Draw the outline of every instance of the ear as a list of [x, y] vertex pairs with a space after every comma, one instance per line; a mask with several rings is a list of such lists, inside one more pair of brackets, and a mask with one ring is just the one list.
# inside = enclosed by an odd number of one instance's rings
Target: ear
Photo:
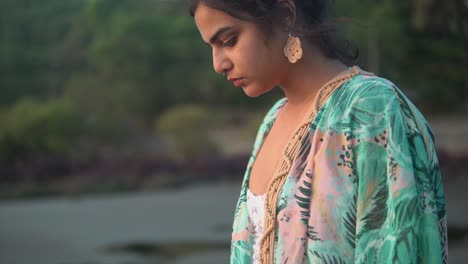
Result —
[[287, 10], [288, 14], [286, 17], [286, 24], [289, 29], [294, 28], [296, 21], [296, 6], [293, 0], [278, 0], [278, 6]]

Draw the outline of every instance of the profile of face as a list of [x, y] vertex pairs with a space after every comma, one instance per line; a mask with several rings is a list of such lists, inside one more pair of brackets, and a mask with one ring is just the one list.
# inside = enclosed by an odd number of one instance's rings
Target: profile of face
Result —
[[242, 87], [246, 95], [250, 97], [256, 97], [267, 92], [283, 81], [287, 77], [288, 63], [287, 59], [283, 54], [283, 49], [287, 39], [287, 33], [276, 31], [268, 36], [258, 25], [252, 22], [238, 19], [222, 11], [208, 7], [201, 2], [195, 11], [194, 19], [203, 40], [211, 47], [214, 70], [219, 74], [225, 73], [228, 80], [233, 82], [235, 86]]

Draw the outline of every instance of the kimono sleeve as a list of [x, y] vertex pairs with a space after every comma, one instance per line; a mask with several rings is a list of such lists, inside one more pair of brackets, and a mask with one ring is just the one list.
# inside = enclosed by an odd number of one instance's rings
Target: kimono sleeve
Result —
[[440, 172], [435, 152], [434, 144], [429, 127], [419, 111], [396, 88], [383, 83], [377, 83], [366, 88], [354, 102], [350, 113], [352, 117], [355, 142], [353, 149], [353, 156], [358, 183], [356, 204], [355, 263], [447, 263], [447, 254], [445, 204]]

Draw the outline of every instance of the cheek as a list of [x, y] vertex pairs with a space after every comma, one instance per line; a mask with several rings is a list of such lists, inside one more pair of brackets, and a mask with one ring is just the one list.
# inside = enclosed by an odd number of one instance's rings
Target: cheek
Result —
[[254, 68], [258, 71], [269, 73], [273, 74], [274, 73], [282, 68], [281, 63], [281, 59], [282, 53], [277, 50], [274, 50], [270, 47], [265, 45], [260, 41], [256, 48], [249, 51], [250, 53], [251, 62]]
[[272, 85], [276, 85], [282, 77], [285, 68], [283, 62], [282, 53], [277, 52], [273, 52], [265, 52], [262, 56], [257, 58], [256, 62], [256, 68], [262, 76], [262, 77], [271, 82], [276, 82]]
[[237, 60], [237, 64], [243, 73], [252, 78], [260, 85], [269, 88], [273, 87], [280, 82], [281, 79], [284, 74], [285, 64], [287, 60], [284, 56], [280, 43], [275, 39], [271, 40], [271, 42], [267, 43], [260, 37], [254, 34], [249, 34], [242, 42], [242, 46], [240, 46], [236, 53]]

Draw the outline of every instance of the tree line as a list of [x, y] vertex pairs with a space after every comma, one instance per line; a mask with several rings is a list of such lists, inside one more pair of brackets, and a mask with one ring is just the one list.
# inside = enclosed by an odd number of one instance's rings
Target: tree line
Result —
[[[222, 77], [212, 73], [210, 48], [204, 45], [183, 0], [122, 0], [118, 1], [108, 0], [65, 1], [55, 0], [0, 0], [0, 160], [7, 161], [44, 153], [68, 154], [80, 148], [85, 152], [100, 144], [117, 144], [128, 139], [128, 135], [137, 131], [144, 133], [157, 133], [158, 120], [169, 111], [184, 105], [198, 105], [210, 109], [240, 109], [244, 111], [255, 111], [266, 108], [279, 96], [278, 92], [253, 101], [225, 82]], [[377, 0], [371, 1], [343, 0], [333, 2], [331, 13], [334, 22], [360, 49], [359, 66], [390, 79], [414, 98], [417, 104], [428, 114], [466, 110], [468, 99], [467, 66], [467, 7], [464, 0], [424, 0], [402, 1]], [[200, 111], [209, 115], [211, 111]]]

